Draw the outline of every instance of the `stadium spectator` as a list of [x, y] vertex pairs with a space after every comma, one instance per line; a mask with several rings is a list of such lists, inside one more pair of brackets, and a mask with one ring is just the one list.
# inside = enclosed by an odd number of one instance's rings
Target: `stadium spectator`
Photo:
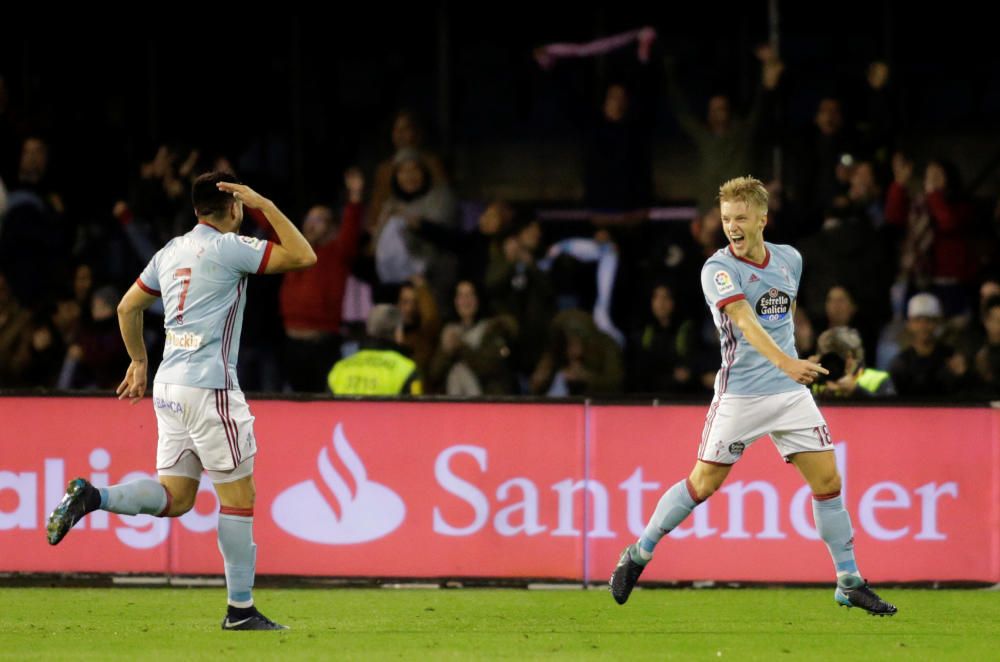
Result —
[[426, 223], [434, 223], [449, 229], [455, 229], [455, 200], [450, 189], [445, 184], [434, 182], [431, 170], [417, 150], [410, 148], [399, 151], [394, 160], [395, 165], [391, 181], [392, 195], [382, 207], [373, 236], [376, 272], [382, 284], [399, 284], [418, 274], [425, 278], [439, 305], [446, 300], [458, 272], [457, 257], [423, 238], [414, 231]]
[[391, 304], [380, 304], [373, 307], [366, 325], [368, 339], [358, 352], [337, 362], [329, 372], [328, 383], [331, 392], [337, 395], [422, 395], [422, 385], [416, 365], [408, 356], [401, 344], [403, 333], [401, 309]]
[[[800, 307], [805, 307], [811, 319], [819, 321], [825, 318], [828, 293], [835, 286], [841, 286], [852, 294], [857, 310], [864, 311], [866, 318], [877, 324], [888, 316], [886, 292], [893, 280], [894, 268], [875, 229], [869, 225], [838, 222], [826, 225], [817, 233], [800, 241], [796, 245], [802, 255], [804, 264], [808, 265], [799, 288]], [[867, 332], [864, 339], [869, 342]]]
[[84, 322], [90, 320], [90, 303], [92, 299], [94, 274], [93, 269], [88, 263], [78, 263], [73, 273], [72, 289], [74, 298], [80, 307]]
[[910, 186], [914, 165], [900, 152], [893, 157], [894, 180], [888, 190], [885, 211], [886, 222], [904, 236], [900, 260], [901, 280], [918, 289], [932, 288], [942, 301], [946, 315], [951, 316], [968, 310], [967, 289], [975, 279], [978, 265], [970, 241], [974, 210], [965, 197], [957, 168], [945, 159], [934, 159], [926, 166], [921, 193], [911, 193]]
[[29, 191], [41, 198], [57, 213], [62, 214], [65, 209], [61, 194], [55, 191], [54, 185], [49, 166], [49, 147], [45, 140], [37, 136], [31, 136], [23, 141], [16, 185], [16, 189], [22, 191]]
[[633, 210], [648, 205], [651, 200], [652, 179], [649, 129], [639, 119], [625, 84], [613, 83], [607, 87], [600, 117], [591, 129], [586, 145], [584, 159], [584, 202], [590, 209], [605, 211]]
[[327, 370], [340, 356], [341, 315], [346, 284], [357, 249], [363, 220], [362, 194], [365, 182], [359, 169], [353, 168], [345, 174], [344, 180], [348, 191], [348, 201], [339, 224], [335, 220], [333, 210], [323, 205], [312, 206], [302, 223], [302, 232], [316, 254], [318, 262], [309, 269], [284, 274], [280, 292], [281, 313], [285, 334], [284, 363], [285, 377], [292, 390], [303, 392], [320, 392], [325, 389]]
[[828, 211], [826, 223], [834, 219], [852, 226], [859, 226], [867, 228], [880, 228], [884, 223], [884, 196], [877, 180], [875, 169], [871, 161], [861, 161], [853, 164], [849, 169], [849, 183], [847, 192], [834, 198], [832, 209]]
[[939, 342], [936, 337], [942, 315], [942, 307], [937, 297], [929, 293], [919, 293], [910, 299], [907, 306], [907, 325], [908, 347], [896, 356], [889, 371], [901, 397], [916, 397], [954, 395], [963, 388], [967, 369], [966, 359], [951, 347]]
[[968, 315], [951, 318], [946, 325], [942, 337], [970, 360], [974, 361], [978, 351], [987, 340], [985, 331], [986, 305], [989, 300], [1000, 295], [1000, 277], [989, 275], [982, 280], [978, 289], [978, 299], [977, 304]]
[[827, 328], [842, 326], [851, 326], [857, 310], [853, 295], [843, 286], [835, 285], [828, 290], [825, 301], [826, 323]]
[[813, 324], [804, 307], [796, 305], [794, 315], [794, 337], [796, 349], [800, 357], [807, 357], [811, 355], [815, 352], [816, 342], [816, 336]]
[[49, 149], [47, 143], [39, 137], [33, 136], [23, 140], [16, 182], [12, 184], [8, 198], [8, 208], [0, 228], [0, 265], [4, 265], [9, 287], [20, 302], [35, 302], [43, 300], [65, 280], [73, 236], [66, 223], [62, 195], [55, 190], [49, 167]]
[[876, 157], [884, 163], [886, 150], [892, 139], [890, 134], [893, 121], [888, 93], [889, 67], [883, 62], [873, 62], [867, 69], [865, 110], [853, 124], [845, 121], [842, 99], [829, 93], [819, 100], [812, 126], [802, 135], [796, 136], [790, 154], [789, 172], [794, 173], [787, 182], [798, 218], [799, 226], [793, 236], [800, 237], [812, 234], [820, 225], [827, 210], [834, 206], [835, 201], [849, 191], [853, 164]]
[[90, 322], [82, 326], [77, 342], [69, 347], [67, 356], [77, 364], [71, 381], [75, 388], [87, 388], [110, 389], [117, 387], [130, 361], [121, 338], [116, 310], [120, 297], [113, 287], [106, 286], [96, 289], [91, 298]]
[[437, 345], [441, 325], [438, 305], [425, 280], [417, 274], [408, 282], [403, 284], [398, 293], [397, 304], [402, 318], [403, 338], [400, 344], [405, 347], [415, 362], [421, 375], [426, 375], [429, 368], [430, 360]]
[[422, 219], [416, 219], [409, 223], [409, 229], [417, 237], [434, 245], [439, 253], [457, 256], [459, 261], [458, 274], [460, 279], [469, 280], [481, 287], [485, 282], [485, 274], [491, 259], [500, 253], [500, 238], [513, 223], [514, 215], [512, 207], [504, 201], [494, 201], [487, 205], [479, 216], [476, 228], [472, 233], [455, 227], [427, 221]]
[[630, 358], [629, 391], [645, 393], [676, 393], [691, 390], [694, 379], [691, 364], [696, 345], [694, 324], [690, 320], [682, 319], [678, 313], [670, 286], [660, 283], [652, 288], [649, 304], [649, 321], [638, 333], [634, 334], [627, 348]]
[[140, 230], [157, 249], [171, 238], [188, 230], [190, 223], [190, 210], [188, 202], [189, 181], [178, 173], [178, 165], [186, 171], [191, 167], [190, 158], [179, 164], [177, 152], [168, 145], [160, 145], [151, 160], [141, 164], [139, 168], [139, 178], [134, 185], [130, 203], [125, 210], [119, 210], [119, 214], [127, 215], [129, 220], [134, 216]]
[[[643, 246], [637, 246], [635, 260], [642, 270], [640, 281], [647, 283], [665, 282], [674, 285], [696, 282], [700, 276], [700, 271], [706, 259], [724, 245], [718, 207], [715, 206], [704, 213], [696, 216], [687, 224], [677, 223], [663, 224], [650, 234]], [[687, 292], [681, 285], [674, 293], [677, 305], [685, 316], [691, 316], [705, 307], [703, 298], [697, 292]], [[645, 292], [637, 293], [635, 307], [645, 314], [647, 301]], [[645, 321], [640, 318], [635, 321], [640, 324]]]
[[517, 384], [512, 351], [517, 334], [517, 323], [514, 318], [506, 315], [483, 319], [477, 287], [470, 281], [460, 281], [455, 288], [454, 305], [457, 320], [444, 325], [439, 345], [431, 361], [427, 378], [432, 390], [455, 396], [508, 395], [516, 392]]
[[837, 327], [851, 327], [861, 334], [862, 341], [866, 355], [873, 356], [877, 340], [876, 334], [868, 323], [865, 315], [860, 312], [854, 293], [846, 286], [839, 284], [835, 284], [827, 291], [824, 303], [824, 325], [820, 327], [823, 331]]
[[978, 395], [992, 399], [1000, 398], [1000, 295], [993, 295], [984, 302], [982, 314], [982, 324], [985, 334], [985, 341], [974, 355], [974, 364]]
[[[612, 297], [618, 272], [619, 262], [619, 250], [607, 230], [600, 229], [596, 232], [593, 239], [582, 237], [564, 239], [555, 243], [548, 249], [545, 259], [539, 262], [540, 267], [547, 270], [564, 257], [580, 263], [596, 263], [596, 294], [593, 309], [594, 322], [600, 330], [614, 339], [620, 345], [625, 345], [625, 336], [615, 324], [611, 316]], [[571, 282], [567, 295], [571, 302], [569, 306], [559, 304], [561, 309], [582, 307], [582, 303], [576, 295], [579, 283]]]
[[695, 197], [699, 211], [703, 212], [715, 206], [720, 183], [735, 177], [745, 175], [752, 170], [762, 117], [766, 116], [773, 101], [773, 94], [780, 80], [785, 65], [769, 47], [757, 49], [757, 56], [761, 63], [761, 84], [745, 120], [734, 117], [730, 98], [723, 94], [715, 94], [709, 99], [704, 122], [696, 117], [677, 80], [674, 58], [665, 58], [666, 79], [669, 96], [681, 127], [694, 142], [698, 152], [698, 171]]
[[30, 359], [30, 313], [22, 308], [14, 296], [4, 273], [0, 272], [0, 386], [9, 387], [20, 384], [22, 375]]
[[536, 221], [518, 224], [503, 238], [500, 252], [493, 255], [486, 276], [486, 290], [491, 312], [496, 315], [510, 315], [519, 321], [519, 337], [516, 354], [516, 364], [520, 376], [529, 375], [534, 369], [545, 347], [550, 322], [555, 308], [553, 288], [549, 276], [538, 268], [536, 258], [542, 236], [540, 224]]
[[441, 158], [424, 146], [424, 133], [413, 112], [405, 109], [399, 111], [394, 118], [391, 131], [391, 139], [394, 151], [392, 156], [379, 163], [375, 171], [370, 207], [368, 216], [374, 224], [381, 218], [384, 206], [393, 195], [393, 180], [396, 167], [396, 158], [403, 150], [416, 150], [427, 168], [434, 186], [445, 186], [449, 181]]
[[868, 367], [865, 363], [865, 353], [860, 334], [856, 330], [846, 326], [834, 326], [821, 333], [817, 342], [817, 354], [809, 359], [820, 363], [829, 371], [829, 375], [823, 375], [812, 387], [813, 393], [822, 397], [848, 398], [853, 397], [886, 397], [896, 395], [895, 388], [889, 373]]
[[23, 377], [23, 383], [28, 386], [52, 388], [57, 386], [60, 374], [65, 361], [67, 349], [53, 323], [51, 317], [51, 311], [44, 309], [33, 316], [30, 332], [30, 358]]
[[559, 396], [581, 395], [590, 396], [619, 394], [623, 392], [624, 374], [624, 364], [621, 349], [613, 339], [598, 329], [589, 313], [578, 310], [567, 310], [558, 313], [552, 321], [549, 347], [542, 356], [531, 377], [531, 392], [538, 395]]

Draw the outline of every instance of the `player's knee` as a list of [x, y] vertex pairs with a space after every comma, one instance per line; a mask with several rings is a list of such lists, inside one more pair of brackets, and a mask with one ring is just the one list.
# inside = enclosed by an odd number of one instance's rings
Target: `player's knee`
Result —
[[254, 508], [256, 492], [252, 481], [247, 481], [240, 483], [232, 483], [228, 485], [226, 489], [218, 490], [220, 499], [220, 503], [223, 507], [244, 510]]
[[706, 500], [718, 490], [723, 481], [716, 476], [699, 472], [694, 472], [689, 479], [689, 491], [693, 492], [692, 497], [699, 502]]
[[688, 489], [695, 501], [700, 502], [709, 498], [722, 486], [731, 468], [730, 466], [712, 464], [699, 461], [697, 462], [688, 479]]
[[254, 483], [251, 481], [248, 482], [241, 491], [240, 498], [246, 505], [243, 507], [253, 508], [255, 502], [256, 492]]
[[696, 501], [704, 501], [714, 494], [718, 490], [719, 485], [711, 481], [703, 480], [694, 484], [694, 490], [697, 497]]
[[830, 495], [840, 492], [842, 485], [841, 478], [838, 472], [833, 472], [832, 474], [823, 476], [814, 484], [813, 489], [815, 495]]
[[173, 495], [166, 517], [180, 517], [192, 509], [194, 505], [197, 493], [194, 491], [183, 491]]

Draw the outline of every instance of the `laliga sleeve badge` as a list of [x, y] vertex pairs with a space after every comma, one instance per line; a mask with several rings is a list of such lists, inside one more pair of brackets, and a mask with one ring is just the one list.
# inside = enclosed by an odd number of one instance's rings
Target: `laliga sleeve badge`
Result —
[[729, 274], [724, 270], [719, 270], [714, 275], [714, 281], [717, 291], [720, 295], [729, 293], [735, 291], [735, 286]]

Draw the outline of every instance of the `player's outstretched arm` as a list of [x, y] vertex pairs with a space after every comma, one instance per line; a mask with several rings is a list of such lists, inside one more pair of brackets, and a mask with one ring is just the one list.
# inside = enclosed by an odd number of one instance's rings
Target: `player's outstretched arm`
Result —
[[315, 264], [317, 260], [316, 254], [310, 244], [285, 214], [271, 201], [244, 185], [220, 181], [217, 185], [220, 190], [231, 193], [246, 206], [262, 211], [282, 243], [274, 245], [265, 269], [264, 273], [278, 273], [307, 268]]
[[157, 297], [150, 295], [134, 283], [121, 300], [117, 308], [118, 319], [122, 337], [131, 360], [124, 379], [116, 390], [119, 400], [128, 398], [132, 405], [141, 400], [145, 392], [147, 384], [147, 357], [145, 343], [143, 337], [143, 312], [155, 302]]
[[723, 312], [732, 319], [734, 323], [741, 331], [751, 345], [755, 349], [797, 383], [807, 385], [811, 384], [820, 373], [829, 374], [827, 370], [817, 363], [792, 357], [784, 353], [759, 323], [753, 310], [745, 299], [727, 304], [724, 308]]

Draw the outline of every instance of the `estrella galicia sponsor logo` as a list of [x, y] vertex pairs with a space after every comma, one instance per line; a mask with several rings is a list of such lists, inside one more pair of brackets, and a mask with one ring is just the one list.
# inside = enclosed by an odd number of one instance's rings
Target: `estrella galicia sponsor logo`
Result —
[[788, 316], [791, 306], [792, 299], [791, 296], [775, 288], [771, 288], [763, 295], [758, 300], [756, 304], [756, 311], [759, 317], [766, 321], [777, 321], [783, 319]]
[[728, 448], [729, 454], [737, 457], [741, 456], [745, 449], [745, 443], [738, 441], [730, 444]]

